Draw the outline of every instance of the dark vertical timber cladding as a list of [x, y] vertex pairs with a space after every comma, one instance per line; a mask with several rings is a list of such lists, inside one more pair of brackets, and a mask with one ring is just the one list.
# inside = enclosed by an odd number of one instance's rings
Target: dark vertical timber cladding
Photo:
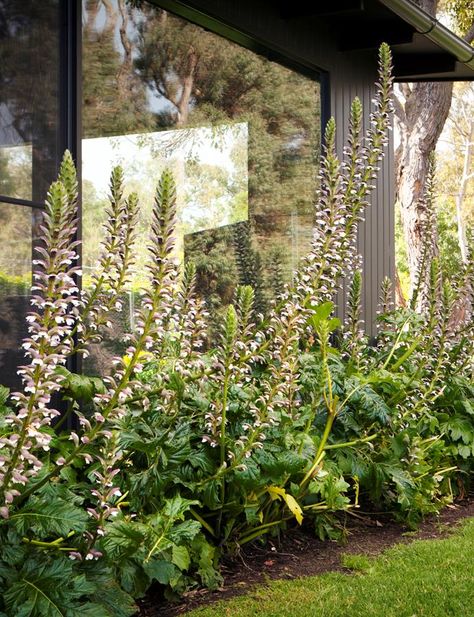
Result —
[[[373, 54], [364, 51], [352, 52], [340, 52], [337, 47], [338, 31], [328, 31], [327, 24], [316, 18], [309, 18], [286, 20], [280, 16], [276, 3], [253, 0], [241, 0], [235, 3], [224, 0], [188, 0], [181, 2], [170, 0], [153, 0], [159, 5], [210, 29], [215, 30], [239, 41], [239, 32], [247, 36], [256, 43], [255, 48], [258, 52], [258, 43], [276, 52], [278, 57], [286, 57], [304, 66], [326, 72], [323, 82], [329, 82], [330, 112], [335, 117], [338, 128], [337, 147], [341, 156], [344, 145], [344, 137], [347, 131], [351, 100], [357, 95], [364, 105], [366, 128], [369, 124], [371, 103], [375, 93], [374, 84], [377, 77], [376, 64]], [[375, 333], [375, 320], [381, 281], [385, 276], [394, 277], [394, 213], [393, 141], [391, 137], [390, 143], [379, 173], [377, 187], [371, 198], [371, 203], [359, 232], [359, 249], [364, 261], [364, 317], [369, 334]], [[344, 288], [338, 296], [339, 314], [343, 317], [346, 293]], [[228, 26], [236, 30], [233, 34], [221, 26]]]

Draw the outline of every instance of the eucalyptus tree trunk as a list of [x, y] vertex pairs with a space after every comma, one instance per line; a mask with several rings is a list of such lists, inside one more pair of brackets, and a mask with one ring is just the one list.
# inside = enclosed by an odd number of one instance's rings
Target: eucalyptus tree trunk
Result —
[[[424, 244], [427, 240], [424, 236], [425, 222], [429, 215], [426, 211], [426, 204], [423, 199], [424, 191], [428, 175], [430, 156], [434, 150], [447, 118], [451, 104], [453, 84], [449, 82], [431, 83], [415, 83], [412, 87], [405, 84], [401, 88], [405, 102], [396, 105], [396, 113], [401, 142], [396, 155], [397, 189], [404, 235], [406, 241], [410, 278], [412, 283], [416, 280], [417, 272], [426, 248]], [[427, 257], [432, 258], [438, 254], [437, 231], [434, 227], [431, 231], [430, 245]]]

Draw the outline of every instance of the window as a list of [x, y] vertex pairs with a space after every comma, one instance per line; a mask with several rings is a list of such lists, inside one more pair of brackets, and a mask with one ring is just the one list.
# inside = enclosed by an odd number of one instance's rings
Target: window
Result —
[[16, 372], [17, 366], [25, 361], [20, 344], [26, 333], [25, 316], [30, 309], [31, 263], [35, 232], [40, 211], [38, 207], [43, 202], [48, 187], [56, 173], [59, 152], [58, 131], [59, 104], [58, 97], [59, 65], [59, 0], [0, 0], [0, 371], [2, 384], [15, 388], [20, 384]]
[[[2, 381], [14, 386], [14, 365], [22, 362], [20, 343], [25, 314], [29, 309], [29, 292], [35, 231], [47, 188], [57, 173], [58, 163], [66, 146], [81, 154], [83, 205], [82, 217], [84, 286], [88, 285], [99, 252], [100, 224], [105, 219], [109, 173], [118, 162], [126, 169], [127, 189], [138, 191], [142, 205], [137, 250], [138, 273], [126, 293], [126, 309], [114, 325], [109, 339], [96, 348], [84, 367], [87, 372], [106, 372], [112, 355], [121, 352], [122, 332], [133, 322], [134, 300], [139, 289], [146, 282], [142, 274], [155, 185], [164, 166], [173, 168], [178, 184], [178, 233], [177, 257], [197, 263], [198, 291], [206, 301], [214, 319], [232, 299], [238, 283], [250, 283], [256, 288], [258, 309], [263, 313], [306, 249], [312, 229], [312, 203], [316, 183], [320, 133], [320, 87], [315, 75], [310, 77], [260, 55], [144, 1], [106, 0], [0, 0], [0, 318], [0, 366]], [[82, 55], [82, 102], [75, 100], [76, 66]], [[82, 25], [82, 54], [75, 47], [76, 25]], [[82, 135], [76, 135], [78, 111], [82, 116]], [[78, 18], [82, 5], [82, 24]]]
[[[105, 215], [108, 177], [113, 164], [123, 164], [130, 188], [140, 192], [142, 214], [137, 258], [140, 265], [145, 258], [146, 237], [155, 184], [163, 167], [172, 167], [178, 182], [178, 255], [197, 263], [198, 290], [215, 316], [232, 300], [238, 282], [255, 285], [259, 310], [265, 311], [274, 294], [289, 277], [301, 254], [305, 252], [310, 237], [320, 135], [320, 103], [318, 82], [145, 2], [132, 4], [122, 0], [83, 2], [83, 228], [85, 276], [94, 265], [99, 247], [98, 225]], [[115, 324], [112, 338], [93, 355], [89, 370], [98, 372], [107, 365], [109, 354], [118, 352], [123, 323]], [[122, 318], [128, 320], [133, 313], [133, 294], [144, 281], [137, 275], [129, 294], [129, 309]]]

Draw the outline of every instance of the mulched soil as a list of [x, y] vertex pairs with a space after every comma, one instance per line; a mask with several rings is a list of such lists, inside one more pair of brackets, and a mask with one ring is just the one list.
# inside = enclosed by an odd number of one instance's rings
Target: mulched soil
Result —
[[286, 531], [279, 546], [271, 541], [264, 547], [255, 546], [247, 547], [236, 557], [223, 561], [222, 568], [224, 583], [221, 589], [214, 591], [203, 589], [195, 590], [186, 594], [179, 603], [172, 605], [163, 599], [159, 590], [150, 590], [145, 599], [139, 602], [140, 611], [136, 617], [176, 617], [193, 608], [246, 593], [257, 584], [264, 584], [271, 579], [291, 579], [304, 576], [316, 575], [330, 571], [349, 572], [341, 564], [341, 555], [345, 553], [362, 553], [368, 555], [376, 555], [396, 543], [407, 543], [417, 539], [429, 539], [442, 537], [448, 534], [452, 528], [464, 518], [474, 517], [474, 497], [470, 497], [444, 509], [440, 515], [426, 519], [417, 532], [408, 533], [406, 528], [390, 520], [386, 514], [367, 514], [347, 517], [345, 522], [347, 542], [321, 541], [313, 536], [310, 529], [297, 529]]

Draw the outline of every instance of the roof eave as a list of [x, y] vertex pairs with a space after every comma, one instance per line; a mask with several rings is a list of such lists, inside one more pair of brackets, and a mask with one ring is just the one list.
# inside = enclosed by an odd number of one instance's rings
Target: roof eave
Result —
[[[430, 40], [443, 50], [454, 57], [458, 63], [462, 64], [468, 69], [468, 73], [460, 75], [461, 80], [474, 80], [474, 48], [451, 31], [442, 24], [434, 17], [430, 15], [414, 4], [409, 0], [380, 0], [378, 1], [401, 18], [410, 24], [421, 34]], [[430, 76], [405, 77], [398, 75], [396, 81], [417, 80], [431, 80]], [[453, 77], [433, 76], [432, 77], [438, 80], [453, 80]]]

